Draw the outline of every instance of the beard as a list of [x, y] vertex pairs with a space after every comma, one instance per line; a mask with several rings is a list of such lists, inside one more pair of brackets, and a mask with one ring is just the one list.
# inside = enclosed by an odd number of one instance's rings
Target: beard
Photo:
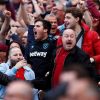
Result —
[[19, 62], [19, 60], [14, 61], [16, 60], [12, 60], [10, 61], [11, 65], [12, 66], [14, 66], [18, 63], [16, 62]]

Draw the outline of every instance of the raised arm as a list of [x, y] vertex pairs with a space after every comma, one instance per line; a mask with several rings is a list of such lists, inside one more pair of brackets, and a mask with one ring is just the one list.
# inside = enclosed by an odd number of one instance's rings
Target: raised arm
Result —
[[5, 9], [3, 13], [5, 17], [5, 19], [0, 31], [0, 35], [4, 35], [7, 30], [8, 30], [10, 22], [11, 14], [11, 12], [6, 10]]
[[99, 18], [100, 20], [100, 13], [98, 9], [97, 9], [95, 4], [93, 0], [86, 0], [87, 4], [87, 6], [93, 17], [97, 18], [98, 19]]
[[38, 4], [36, 0], [32, 0], [32, 2], [34, 6], [35, 12], [40, 15], [41, 13], [42, 15], [42, 11]]
[[18, 13], [19, 13], [19, 17], [18, 15], [19, 20], [22, 19], [23, 19], [24, 23], [27, 25], [29, 25], [28, 15], [26, 11], [24, 5], [25, 7], [24, 2], [21, 2], [20, 5]]
[[91, 30], [93, 25], [92, 19], [90, 15], [90, 12], [87, 10], [85, 10], [84, 13], [84, 18], [85, 22], [90, 28]]
[[86, 5], [86, 1], [80, 1], [77, 3], [77, 7], [83, 11], [83, 18], [86, 24], [92, 29], [92, 24], [93, 26], [92, 21], [92, 16], [91, 18], [90, 13]]

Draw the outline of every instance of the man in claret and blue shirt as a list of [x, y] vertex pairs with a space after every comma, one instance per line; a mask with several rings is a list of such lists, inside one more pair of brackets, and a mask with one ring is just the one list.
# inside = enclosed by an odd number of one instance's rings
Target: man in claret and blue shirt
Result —
[[51, 30], [51, 25], [48, 21], [44, 20], [36, 20], [33, 27], [33, 25], [30, 25], [28, 29], [29, 29], [28, 32], [28, 40], [26, 56], [28, 63], [32, 65], [32, 69], [34, 70], [36, 78], [37, 79], [33, 80], [33, 83], [36, 88], [44, 90], [45, 88], [46, 90], [50, 88], [51, 78], [51, 76], [54, 64], [53, 65], [54, 59], [53, 60], [54, 56], [54, 53], [56, 45], [55, 44], [55, 40], [49, 38], [50, 28]]

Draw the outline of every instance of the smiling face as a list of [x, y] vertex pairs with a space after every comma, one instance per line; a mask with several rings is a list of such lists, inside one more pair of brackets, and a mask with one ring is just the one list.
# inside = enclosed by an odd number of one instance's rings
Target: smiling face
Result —
[[76, 37], [75, 32], [71, 29], [66, 29], [63, 34], [62, 39], [64, 49], [68, 51], [70, 50], [75, 46], [76, 42]]
[[57, 29], [58, 24], [57, 23], [57, 18], [55, 17], [49, 17], [49, 20], [51, 24], [51, 28], [53, 29]]
[[47, 15], [45, 18], [45, 20], [49, 21], [51, 24], [51, 28], [50, 33], [55, 34], [56, 30], [57, 30], [58, 24], [57, 19], [55, 15]]
[[66, 27], [66, 29], [70, 29], [68, 28], [74, 29], [76, 25], [77, 22], [79, 21], [77, 17], [76, 19], [71, 13], [67, 13], [65, 16], [64, 22]]

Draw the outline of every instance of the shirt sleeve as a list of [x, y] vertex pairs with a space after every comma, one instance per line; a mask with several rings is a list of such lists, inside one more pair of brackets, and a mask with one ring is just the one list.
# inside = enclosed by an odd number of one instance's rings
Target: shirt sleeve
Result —
[[33, 70], [32, 72], [32, 69], [27, 66], [25, 66], [24, 70], [25, 68], [25, 71], [24, 76], [26, 80], [31, 80], [35, 79], [35, 74]]
[[28, 44], [34, 41], [35, 40], [34, 36], [34, 32], [33, 31], [34, 25], [29, 25], [28, 28], [28, 39], [27, 37]]
[[17, 70], [14, 66], [13, 68], [6, 71], [5, 74], [9, 76], [14, 76], [16, 74]]

